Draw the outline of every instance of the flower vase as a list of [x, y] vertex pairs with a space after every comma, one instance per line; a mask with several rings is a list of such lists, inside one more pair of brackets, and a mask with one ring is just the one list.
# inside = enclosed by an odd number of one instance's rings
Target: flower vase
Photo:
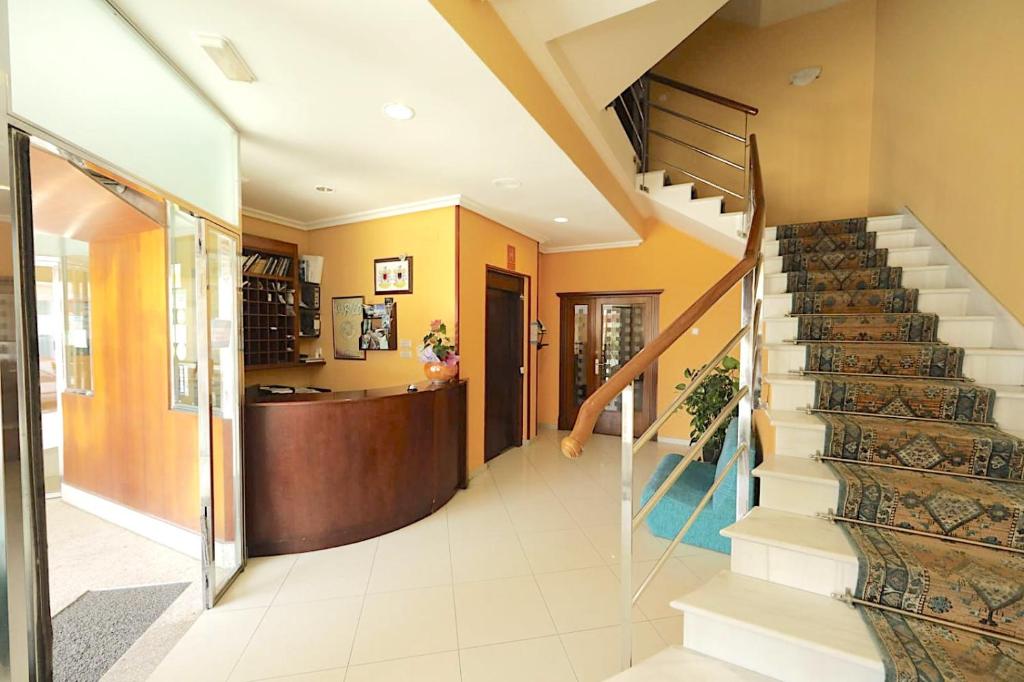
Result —
[[452, 380], [458, 373], [458, 365], [451, 365], [441, 362], [428, 362], [423, 365], [425, 377], [432, 383], [437, 384], [447, 383]]

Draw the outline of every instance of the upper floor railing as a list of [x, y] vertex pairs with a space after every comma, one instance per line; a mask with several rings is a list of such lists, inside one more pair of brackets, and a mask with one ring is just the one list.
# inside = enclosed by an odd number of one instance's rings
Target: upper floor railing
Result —
[[[759, 394], [760, 321], [763, 290], [761, 271], [761, 245], [765, 227], [765, 200], [756, 135], [749, 137], [745, 219], [743, 223], [746, 243], [742, 258], [581, 405], [572, 431], [562, 440], [561, 450], [569, 458], [580, 458], [601, 412], [621, 394], [622, 433], [621, 460], [621, 573], [622, 663], [624, 669], [632, 663], [631, 615], [633, 606], [664, 565], [732, 469], [736, 469], [736, 510], [738, 519], [750, 509], [751, 456], [753, 451], [753, 409]], [[739, 329], [693, 378], [688, 385], [657, 417], [648, 429], [634, 441], [634, 382], [738, 284], [741, 288], [741, 316]], [[739, 347], [739, 388], [643, 506], [633, 513], [633, 459], [637, 452], [649, 442], [738, 343]], [[735, 411], [738, 422], [736, 451], [721, 454], [729, 459], [687, 520], [681, 519], [681, 528], [652, 568], [635, 590], [632, 573], [632, 534], [702, 451], [703, 447], [719, 430], [727, 425]]]
[[[712, 188], [744, 203], [746, 210], [749, 162], [749, 117], [759, 114], [756, 107], [653, 73], [646, 73], [610, 104], [615, 110], [634, 149], [637, 172], [641, 174], [641, 189], [647, 190], [645, 173], [654, 170], [665, 171], [669, 177], [680, 174], [695, 182]], [[734, 112], [742, 117], [742, 131], [730, 130], [725, 123], [713, 123], [701, 118], [696, 114], [668, 106], [669, 94], [684, 93], [712, 105], [712, 110], [728, 113]], [[684, 122], [678, 129], [670, 127], [675, 120]]]

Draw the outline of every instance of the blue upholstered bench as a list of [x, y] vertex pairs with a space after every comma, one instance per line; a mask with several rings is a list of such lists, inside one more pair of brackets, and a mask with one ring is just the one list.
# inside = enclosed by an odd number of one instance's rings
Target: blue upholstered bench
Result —
[[[645, 520], [653, 535], [668, 539], [674, 538], [737, 449], [737, 420], [733, 418], [727, 430], [722, 453], [716, 465], [698, 461], [693, 461]], [[681, 542], [727, 554], [731, 553], [731, 540], [720, 535], [721, 530], [736, 521], [736, 468], [734, 465]], [[646, 503], [684, 456], [677, 454], [669, 454], [662, 459], [643, 490], [641, 504]], [[751, 495], [753, 495], [753, 485], [751, 481]], [[755, 459], [752, 453], [751, 462]]]

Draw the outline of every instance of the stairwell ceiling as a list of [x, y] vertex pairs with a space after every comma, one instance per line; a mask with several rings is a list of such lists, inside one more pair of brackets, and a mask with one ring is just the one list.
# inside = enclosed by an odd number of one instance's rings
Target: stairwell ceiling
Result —
[[[118, 0], [118, 7], [232, 120], [241, 133], [242, 200], [245, 208], [299, 227], [319, 227], [350, 220], [354, 215], [461, 194], [466, 205], [542, 241], [545, 249], [637, 240], [634, 231], [432, 7], [421, 0], [376, 0], [369, 2], [242, 0]], [[227, 81], [194, 40], [195, 33], [229, 37], [258, 78], [254, 84]], [[395, 101], [415, 108], [413, 120], [397, 122], [383, 115], [382, 106]], [[513, 191], [493, 185], [494, 178], [516, 177], [522, 185]], [[335, 188], [330, 194], [314, 191], [317, 184]], [[555, 216], [569, 216], [568, 224], [553, 223]]]
[[716, 17], [722, 19], [761, 28], [807, 14], [823, 10], [842, 3], [847, 0], [730, 0], [716, 13]]

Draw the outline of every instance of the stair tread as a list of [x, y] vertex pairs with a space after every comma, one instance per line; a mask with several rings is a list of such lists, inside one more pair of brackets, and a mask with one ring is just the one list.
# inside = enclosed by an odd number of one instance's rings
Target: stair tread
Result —
[[869, 628], [857, 611], [832, 598], [744, 576], [723, 570], [702, 586], [672, 602], [673, 607], [684, 612], [694, 612], [723, 619], [817, 649], [823, 652], [883, 670], [882, 660]]
[[[794, 342], [787, 342], [765, 343], [762, 347], [768, 350], [791, 350], [798, 349], [802, 352], [806, 345], [816, 344], [835, 345], [847, 344], [861, 346], [925, 346], [929, 345], [946, 346], [951, 345], [936, 341], [916, 342], [910, 343], [899, 341], [879, 341], [875, 340], [867, 341], [815, 340], [801, 340]], [[1019, 357], [1024, 357], [1024, 349], [965, 346], [957, 346], [965, 351], [969, 355], [981, 355]]]
[[734, 540], [738, 539], [785, 548], [812, 555], [825, 557], [851, 563], [857, 563], [857, 555], [842, 529], [837, 525], [816, 517], [759, 507], [755, 507], [745, 517], [722, 530], [721, 534]]
[[[908, 266], [894, 266], [902, 268], [904, 274], [915, 272], [947, 270], [950, 266], [941, 264], [939, 265]], [[879, 266], [877, 267], [864, 267], [839, 269], [839, 271], [846, 270], [876, 270], [885, 267], [894, 267], [892, 266]], [[785, 278], [790, 274], [795, 274], [790, 272], [779, 272], [765, 275], [766, 277]]]
[[777, 454], [766, 460], [752, 471], [754, 476], [771, 476], [796, 480], [809, 480], [820, 483], [838, 486], [838, 481], [826, 464], [804, 457], [790, 456]]
[[718, 682], [768, 682], [775, 679], [741, 667], [677, 646], [670, 646], [626, 670], [608, 679], [607, 682], [693, 682], [697, 680], [714, 680]]

